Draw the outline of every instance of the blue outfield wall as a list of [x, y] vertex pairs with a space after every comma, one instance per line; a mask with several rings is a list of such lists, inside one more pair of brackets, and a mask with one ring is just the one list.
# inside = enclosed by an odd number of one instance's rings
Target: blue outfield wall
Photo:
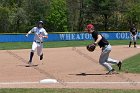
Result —
[[[92, 40], [92, 36], [90, 34], [86, 33], [82, 32], [84, 33], [55, 33], [55, 34], [53, 33], [49, 34], [49, 38], [48, 39], [44, 39], [44, 41], [64, 41], [79, 40]], [[26, 35], [24, 34], [0, 34], [0, 42], [32, 42], [33, 40], [34, 34], [30, 34], [28, 38], [24, 36]], [[130, 33], [128, 32], [99, 32], [108, 40], [128, 40], [130, 37]], [[140, 33], [139, 34], [140, 36]]]

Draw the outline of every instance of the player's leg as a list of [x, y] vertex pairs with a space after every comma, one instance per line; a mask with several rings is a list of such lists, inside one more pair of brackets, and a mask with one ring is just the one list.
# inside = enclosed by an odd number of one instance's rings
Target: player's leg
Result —
[[111, 50], [106, 47], [107, 48], [103, 48], [102, 52], [99, 59], [99, 63], [102, 65], [110, 72], [114, 70], [110, 64], [106, 62], [109, 56], [109, 54]]
[[39, 57], [40, 55], [40, 60], [44, 59], [43, 58], [43, 52], [42, 51], [43, 47], [43, 43], [42, 43], [40, 44], [39, 44], [37, 48], [37, 53]]
[[135, 49], [136, 47], [136, 45], [137, 43], [136, 44], [137, 36], [136, 34], [133, 38], [134, 44]]
[[[106, 61], [107, 63], [116, 64], [119, 68], [120, 71], [121, 69], [122, 61], [113, 59], [111, 58], [109, 58], [109, 54], [108, 55], [108, 57]], [[111, 52], [111, 46], [112, 45], [108, 45], [107, 47], [110, 51], [109, 53]]]
[[120, 69], [121, 71], [122, 61], [113, 59], [111, 58], [109, 58], [109, 53], [111, 52], [111, 45], [108, 45], [106, 49], [106, 50], [110, 50], [110, 52], [109, 51], [107, 55], [106, 53], [107, 57], [106, 62], [108, 63], [115, 64], [119, 67], [119, 71]]
[[116, 70], [113, 69], [109, 63], [117, 64], [119, 68], [120, 71], [121, 67], [121, 61], [116, 60], [109, 58], [109, 55], [111, 51], [111, 45], [109, 45], [104, 48], [103, 49], [102, 54], [101, 52], [100, 61], [99, 59], [100, 64], [101, 64], [106, 67], [109, 71], [107, 74], [115, 73], [113, 72]]
[[107, 61], [107, 63], [116, 64], [119, 68], [119, 70], [121, 70], [122, 62], [123, 61], [112, 59], [113, 58], [108, 58]]
[[129, 46], [130, 47], [131, 47], [132, 41], [130, 39]]
[[37, 47], [37, 43], [35, 42], [33, 42], [32, 47], [30, 54], [29, 65], [31, 63], [34, 55], [34, 53]]
[[130, 48], [133, 40], [133, 36], [130, 35], [130, 39], [129, 46]]

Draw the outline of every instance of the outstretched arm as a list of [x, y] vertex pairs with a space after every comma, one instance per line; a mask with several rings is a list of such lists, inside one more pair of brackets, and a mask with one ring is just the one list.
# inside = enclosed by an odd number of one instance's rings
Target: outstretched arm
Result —
[[28, 36], [28, 35], [32, 33], [31, 29], [26, 35], [27, 38]]

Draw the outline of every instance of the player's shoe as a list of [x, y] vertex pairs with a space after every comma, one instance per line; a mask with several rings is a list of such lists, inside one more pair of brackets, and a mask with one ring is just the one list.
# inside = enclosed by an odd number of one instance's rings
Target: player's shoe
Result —
[[40, 55], [40, 60], [43, 60], [43, 55], [44, 54]]
[[32, 62], [30, 61], [28, 61], [28, 65], [25, 67], [31, 67], [32, 66]]
[[122, 62], [123, 61], [118, 61], [120, 62], [116, 65], [120, 68], [118, 69], [121, 70]]
[[29, 64], [33, 63], [29, 60], [28, 63]]
[[107, 75], [118, 74], [115, 70], [116, 69], [113, 69], [109, 71], [105, 74]]

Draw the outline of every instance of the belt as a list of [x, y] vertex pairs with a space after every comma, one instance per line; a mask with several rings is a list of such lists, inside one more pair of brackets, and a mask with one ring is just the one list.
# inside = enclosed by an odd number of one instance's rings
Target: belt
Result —
[[34, 40], [34, 42], [39, 43], [44, 43], [42, 42], [41, 42]]
[[106, 47], [111, 44], [107, 44], [102, 47], [104, 48]]

